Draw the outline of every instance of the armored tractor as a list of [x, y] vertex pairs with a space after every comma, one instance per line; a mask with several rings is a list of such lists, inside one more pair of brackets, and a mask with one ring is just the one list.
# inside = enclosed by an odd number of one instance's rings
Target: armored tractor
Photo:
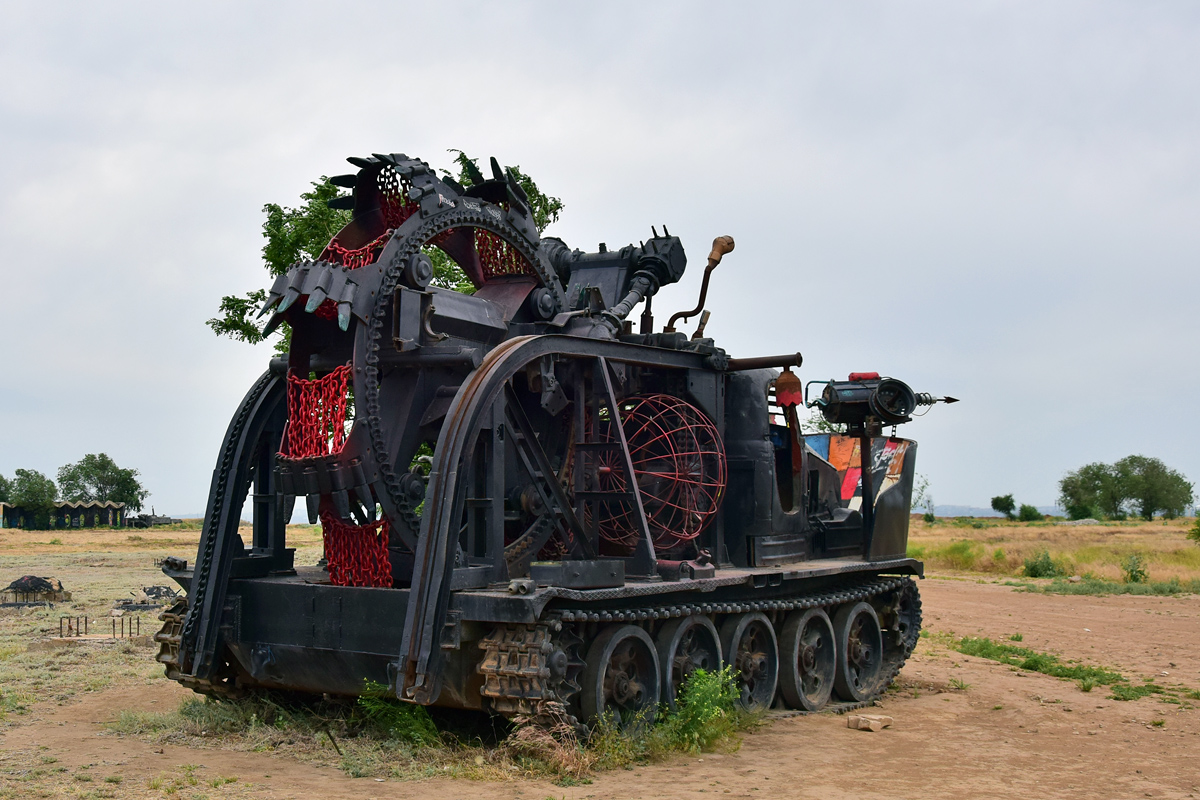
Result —
[[[264, 308], [268, 331], [286, 320], [292, 330], [288, 356], [273, 360], [236, 409], [219, 452], [195, 562], [169, 559], [163, 570], [187, 591], [164, 615], [158, 656], [169, 677], [199, 692], [230, 696], [258, 687], [353, 697], [376, 683], [406, 702], [536, 716], [556, 707], [585, 722], [607, 713], [624, 722], [673, 703], [692, 671], [732, 665], [743, 706], [805, 710], [867, 703], [886, 689], [918, 641], [922, 563], [905, 556], [917, 444], [894, 434], [918, 407], [940, 400], [873, 372], [820, 383], [809, 400], [797, 374], [802, 355], [731, 357], [704, 333], [704, 301], [712, 271], [735, 243], [718, 236], [709, 255], [699, 304], [656, 329], [650, 302], [660, 287], [681, 280], [686, 262], [683, 245], [664, 228], [638, 244], [586, 253], [539, 234], [517, 175], [492, 159], [490, 179], [473, 170], [467, 187], [402, 153], [349, 159], [357, 171], [330, 180], [352, 192], [330, 203], [353, 214], [316, 260], [297, 263], [272, 286]], [[316, 565], [297, 565], [285, 531], [298, 499], [323, 532], [324, 558]], [[435, 258], [451, 258], [475, 286], [469, 295], [432, 284]], [[833, 433], [802, 431], [801, 407], [819, 408]], [[254, 509], [250, 542], [238, 533], [246, 498]], [[675, 326], [698, 315], [701, 322], [690, 336]], [[630, 314], [643, 306], [636, 333]]]

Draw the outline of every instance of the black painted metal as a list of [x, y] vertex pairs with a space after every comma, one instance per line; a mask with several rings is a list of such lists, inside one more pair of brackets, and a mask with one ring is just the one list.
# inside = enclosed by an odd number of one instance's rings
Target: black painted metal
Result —
[[[649, 301], [661, 286], [681, 279], [686, 261], [680, 239], [666, 234], [611, 251], [581, 253], [554, 239], [540, 239], [516, 177], [493, 163], [493, 177], [466, 189], [403, 154], [380, 154], [352, 161], [360, 172], [334, 181], [355, 193], [338, 203], [355, 214], [336, 240], [345, 250], [377, 248], [350, 265], [324, 260], [299, 263], [274, 283], [264, 309], [269, 325], [291, 324], [291, 350], [252, 387], [229, 426], [214, 475], [195, 568], [176, 560], [165, 568], [191, 595], [160, 636], [169, 675], [199, 691], [229, 692], [253, 685], [353, 694], [365, 680], [388, 681], [398, 696], [411, 701], [528, 712], [533, 698], [565, 700], [574, 678], [558, 676], [522, 700], [503, 665], [527, 646], [547, 647], [547, 667], [580, 674], [578, 636], [594, 639], [616, 624], [637, 624], [652, 635], [668, 620], [697, 614], [733, 629], [738, 614], [781, 612], [874, 599], [881, 609], [900, 584], [882, 575], [920, 574], [921, 564], [903, 558], [916, 448], [910, 441], [898, 481], [878, 485], [870, 461], [881, 418], [906, 414], [903, 392], [886, 382], [840, 381], [826, 397], [826, 415], [851, 424], [862, 455], [861, 465], [834, 465], [807, 446], [793, 407], [781, 426], [770, 419], [775, 369], [801, 366], [801, 354], [733, 359], [702, 333], [654, 332]], [[642, 491], [654, 473], [638, 474], [619, 408], [627, 398], [648, 394], [679, 396], [710, 417], [723, 437], [728, 472], [721, 509], [699, 538], [656, 553]], [[314, 518], [319, 509], [349, 525], [367, 525], [381, 513], [390, 524], [391, 587], [333, 586], [322, 568], [294, 566], [285, 523], [302, 495]], [[355, 417], [343, 444], [325, 456], [277, 458], [287, 421], [287, 375], [323, 375], [349, 364]], [[631, 555], [612, 556], [597, 521], [613, 502], [629, 509], [638, 537]], [[432, 245], [441, 247], [477, 285], [471, 297], [430, 286]], [[697, 309], [672, 315], [671, 322], [702, 312], [709, 276], [733, 240], [715, 242]], [[253, 491], [253, 541], [242, 543], [236, 529], [243, 501]], [[847, 467], [862, 466], [861, 511], [843, 493]], [[601, 459], [623, 474], [625, 488], [605, 491], [595, 477]], [[475, 691], [485, 639], [493, 683], [486, 701]], [[405, 218], [385, 225], [384, 202], [405, 203]], [[641, 334], [631, 334], [627, 317], [645, 301]], [[389, 180], [404, 190], [387, 201], [380, 188]], [[602, 413], [613, 438], [597, 436]], [[423, 446], [433, 447], [432, 460], [418, 458]]]

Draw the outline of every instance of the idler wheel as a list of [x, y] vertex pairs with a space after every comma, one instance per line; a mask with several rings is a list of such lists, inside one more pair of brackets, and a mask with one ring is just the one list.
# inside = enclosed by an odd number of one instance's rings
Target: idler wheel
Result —
[[659, 701], [661, 683], [659, 662], [653, 641], [646, 631], [634, 625], [614, 626], [604, 629], [589, 648], [583, 673], [581, 700], [581, 709], [586, 719], [596, 721], [608, 714], [619, 728], [625, 730], [653, 723]]
[[657, 637], [657, 652], [662, 674], [662, 699], [673, 710], [676, 705], [676, 700], [684, 682], [699, 668], [713, 673], [721, 668], [721, 647], [716, 626], [706, 616], [695, 615], [672, 620], [662, 627]]
[[868, 602], [843, 605], [835, 615], [833, 622], [837, 645], [837, 667], [835, 677], [835, 689], [843, 700], [860, 702], [870, 699], [883, 687], [879, 686], [882, 669], [883, 643], [879, 621], [876, 612]]
[[827, 704], [833, 690], [837, 661], [837, 652], [833, 624], [823, 609], [794, 610], [786, 620], [780, 633], [780, 650], [782, 662], [780, 688], [784, 698], [790, 707], [810, 711], [817, 711]]
[[768, 618], [759, 611], [727, 617], [721, 628], [721, 644], [727, 665], [732, 667], [739, 694], [739, 706], [750, 711], [768, 708], [773, 701], [778, 682], [779, 670], [779, 659], [776, 635]]

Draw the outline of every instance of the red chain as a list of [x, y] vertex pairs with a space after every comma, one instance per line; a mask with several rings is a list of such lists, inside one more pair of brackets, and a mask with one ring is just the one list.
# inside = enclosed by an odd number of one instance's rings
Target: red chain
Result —
[[525, 257], [505, 240], [484, 229], [475, 229], [474, 235], [475, 245], [486, 278], [511, 275], [535, 275], [534, 271]]
[[345, 424], [347, 413], [347, 387], [352, 367], [348, 364], [339, 367], [323, 377], [313, 380], [302, 379], [289, 372], [287, 397], [288, 419], [280, 455], [292, 459], [320, 457], [340, 452], [345, 442]]
[[340, 586], [392, 587], [392, 574], [390, 560], [388, 556], [389, 525], [386, 519], [362, 526], [355, 526], [336, 518], [327, 511], [322, 511], [321, 518], [325, 552], [331, 583]]
[[418, 205], [407, 198], [408, 182], [400, 178], [392, 168], [388, 167], [380, 171], [377, 177], [377, 185], [380, 195], [380, 209], [387, 231], [362, 247], [351, 249], [345, 247], [335, 238], [329, 244], [321, 255], [321, 260], [342, 265], [351, 270], [360, 268], [374, 262], [396, 229], [417, 210]]

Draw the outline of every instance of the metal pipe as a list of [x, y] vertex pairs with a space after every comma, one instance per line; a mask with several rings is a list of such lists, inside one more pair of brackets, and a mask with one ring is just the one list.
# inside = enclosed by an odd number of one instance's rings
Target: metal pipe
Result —
[[804, 357], [798, 352], [793, 354], [736, 359], [729, 359], [727, 371], [741, 371], [768, 368], [774, 368], [801, 367]]
[[702, 279], [702, 284], [698, 304], [693, 310], [678, 312], [671, 316], [663, 332], [675, 332], [675, 322], [680, 319], [687, 319], [698, 314], [703, 310], [708, 289], [711, 273], [721, 261], [723, 255], [733, 251], [735, 245], [732, 236], [721, 236], [714, 239], [712, 249], [708, 257], [708, 263]]

